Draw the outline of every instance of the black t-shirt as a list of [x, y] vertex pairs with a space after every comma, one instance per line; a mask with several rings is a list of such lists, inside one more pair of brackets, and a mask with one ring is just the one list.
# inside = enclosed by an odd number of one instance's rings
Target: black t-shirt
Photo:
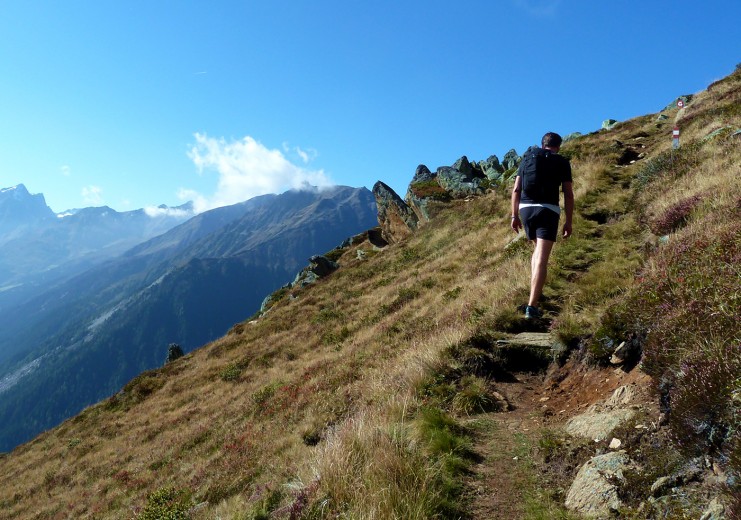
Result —
[[[559, 192], [561, 185], [565, 182], [572, 182], [572, 173], [569, 160], [559, 154], [552, 152], [548, 152], [549, 157], [547, 161], [542, 162], [547, 165], [548, 170], [543, 177], [547, 179], [547, 183], [543, 190], [543, 195], [536, 200], [526, 193], [523, 188], [520, 199], [521, 203], [559, 205]], [[517, 176], [522, 177], [522, 168], [525, 163], [524, 159], [518, 168]], [[525, 153], [530, 153], [537, 152], [538, 148], [534, 147]], [[541, 176], [540, 170], [537, 178]]]

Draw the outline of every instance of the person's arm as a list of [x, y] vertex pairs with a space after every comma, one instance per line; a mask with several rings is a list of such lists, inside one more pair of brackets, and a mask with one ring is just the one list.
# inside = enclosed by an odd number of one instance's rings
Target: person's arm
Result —
[[522, 177], [518, 175], [515, 180], [511, 198], [511, 228], [518, 234], [521, 227], [522, 229], [522, 224], [519, 217], [519, 208], [522, 186]]
[[574, 198], [572, 182], [571, 181], [562, 183], [562, 188], [564, 195], [564, 203], [566, 216], [563, 228], [563, 237], [566, 238], [572, 234], [572, 221], [574, 206]]

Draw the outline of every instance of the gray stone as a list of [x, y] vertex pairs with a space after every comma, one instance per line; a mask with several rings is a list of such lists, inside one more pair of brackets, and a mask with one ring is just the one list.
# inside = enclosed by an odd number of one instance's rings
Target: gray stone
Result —
[[567, 350], [566, 346], [549, 333], [524, 332], [496, 342], [496, 354], [505, 369], [517, 371], [544, 369], [554, 362], [560, 362]]
[[616, 120], [612, 119], [607, 119], [602, 122], [602, 129], [607, 130], [611, 130], [618, 123]]
[[574, 132], [567, 135], [563, 138], [563, 143], [565, 143], [574, 139], [582, 136], [581, 132], [576, 131], [578, 132]]
[[584, 413], [573, 417], [567, 422], [565, 428], [568, 433], [575, 436], [601, 441], [607, 439], [615, 428], [631, 419], [636, 413], [634, 409], [627, 407], [634, 398], [632, 387], [622, 386], [614, 391], [610, 398], [601, 403], [590, 406]]
[[724, 505], [720, 501], [716, 496], [709, 504], [707, 508], [700, 518], [700, 520], [725, 520], [726, 518]]
[[431, 172], [426, 165], [420, 164], [417, 168], [411, 182], [412, 183], [429, 181], [435, 179], [436, 174]]
[[501, 180], [505, 169], [500, 162], [498, 157], [495, 155], [491, 155], [488, 159], [479, 162], [479, 167], [488, 180], [495, 182]]
[[310, 265], [299, 272], [291, 285], [293, 287], [299, 286], [304, 287], [316, 282], [320, 278], [327, 276], [339, 268], [339, 265], [335, 262], [321, 255], [315, 255], [310, 258]]
[[702, 469], [696, 466], [691, 466], [675, 474], [658, 478], [652, 485], [650, 489], [651, 496], [655, 497], [659, 497], [670, 492], [672, 488], [678, 487], [697, 480], [702, 476]]
[[624, 479], [623, 470], [627, 468], [630, 461], [626, 453], [622, 451], [597, 456], [585, 463], [579, 470], [576, 477], [568, 491], [566, 498], [565, 505], [568, 509], [579, 512], [589, 518], [605, 519], [610, 518], [622, 505], [618, 495], [618, 490], [615, 480], [620, 481]]
[[417, 229], [418, 225], [419, 219], [415, 213], [398, 195], [395, 191], [379, 180], [374, 186], [372, 191], [375, 197], [378, 210], [378, 219], [381, 229], [383, 239], [389, 243], [396, 243], [408, 237]]
[[467, 174], [453, 167], [440, 167], [437, 171], [437, 182], [443, 189], [449, 193], [451, 197], [457, 199], [475, 195], [479, 195], [483, 193], [482, 179], [471, 175], [469, 163], [468, 167], [469, 173]]
[[522, 159], [517, 153], [514, 149], [510, 149], [505, 155], [502, 161], [502, 164], [506, 172], [507, 171], [518, 167]]
[[665, 114], [659, 114], [656, 119], [658, 121], [662, 121], [670, 119], [668, 118], [670, 117]]
[[452, 167], [457, 170], [466, 178], [473, 178], [473, 170], [471, 164], [466, 156], [463, 156], [455, 162]]
[[734, 127], [730, 126], [724, 126], [712, 132], [705, 136], [702, 140], [704, 142], [708, 141], [723, 135], [724, 134], [732, 135], [733, 131], [734, 131]]

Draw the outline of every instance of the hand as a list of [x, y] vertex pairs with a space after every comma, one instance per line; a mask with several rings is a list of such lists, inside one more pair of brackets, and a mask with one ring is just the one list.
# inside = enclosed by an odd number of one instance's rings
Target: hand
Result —
[[520, 220], [519, 216], [514, 216], [511, 220], [511, 226], [514, 231], [514, 232], [519, 233], [520, 229], [522, 228], [522, 224]]
[[569, 222], [565, 222], [563, 228], [563, 238], [568, 238], [572, 233], [572, 224]]

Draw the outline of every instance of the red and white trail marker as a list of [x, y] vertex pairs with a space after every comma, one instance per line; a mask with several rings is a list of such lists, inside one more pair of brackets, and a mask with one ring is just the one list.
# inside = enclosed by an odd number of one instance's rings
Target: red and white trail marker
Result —
[[678, 126], [673, 127], [672, 138], [672, 148], [675, 149], [679, 148], [679, 141], [680, 131]]

